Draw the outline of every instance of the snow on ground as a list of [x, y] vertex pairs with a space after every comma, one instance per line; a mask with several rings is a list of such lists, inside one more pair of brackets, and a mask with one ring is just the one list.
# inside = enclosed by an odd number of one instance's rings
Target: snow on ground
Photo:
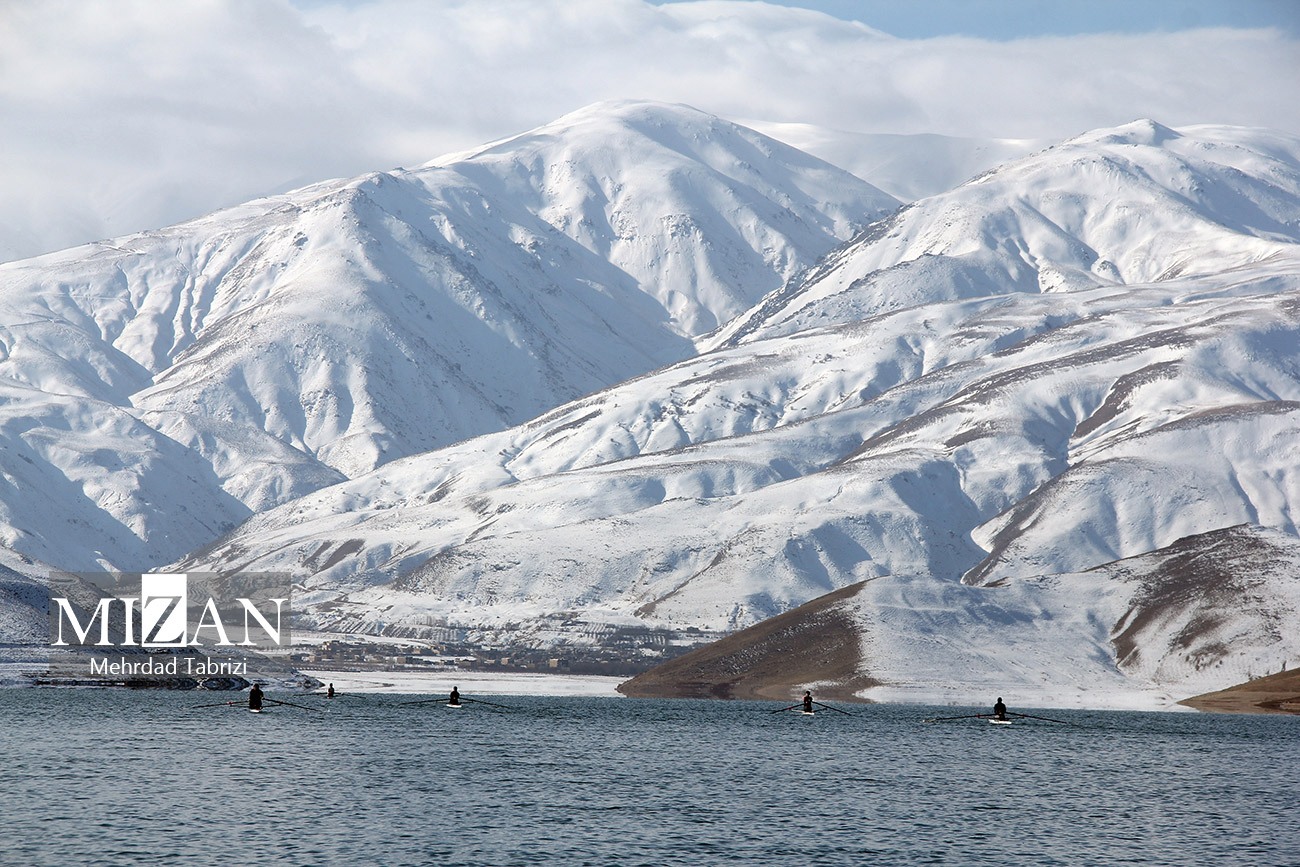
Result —
[[[606, 611], [678, 627], [735, 628], [866, 578], [897, 578], [872, 588], [882, 626], [914, 638], [875, 649], [883, 679], [914, 685], [895, 697], [973, 701], [1013, 690], [1058, 703], [1166, 702], [1165, 693], [1115, 685], [1110, 644], [1131, 677], [1168, 687], [1172, 661], [1231, 678], [1278, 650], [1296, 607], [1280, 573], [1256, 563], [1273, 612], [1254, 619], [1215, 615], [1252, 608], [1261, 590], [1183, 568], [1119, 596], [1095, 574], [1031, 591], [1034, 576], [1081, 573], [1242, 523], [1295, 537], [1300, 498], [1300, 138], [1210, 126], [1176, 131], [1147, 120], [1083, 135], [897, 211], [774, 292], [863, 217], [893, 207], [859, 184], [751, 133], [687, 110], [629, 104], [582, 111], [553, 126], [419, 169], [317, 186], [176, 228], [0, 268], [0, 477], [0, 543], [66, 568], [175, 561], [192, 571], [290, 571], [321, 626], [365, 631], [433, 626], [455, 614], [461, 627]], [[1213, 604], [1187, 607], [1185, 585]], [[1237, 595], [1205, 597], [1216, 583]]]
[[384, 671], [364, 672], [306, 668], [300, 670], [327, 685], [332, 683], [337, 693], [447, 694], [454, 685], [465, 696], [484, 695], [568, 696], [621, 697], [616, 688], [626, 677], [519, 672], [453, 671], [422, 672], [416, 671]]

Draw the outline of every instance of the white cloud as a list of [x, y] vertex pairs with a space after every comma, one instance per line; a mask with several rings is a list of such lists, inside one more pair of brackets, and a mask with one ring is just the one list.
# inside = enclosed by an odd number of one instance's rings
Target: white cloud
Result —
[[726, 116], [809, 123], [853, 131], [1056, 139], [1147, 115], [1170, 125], [1208, 122], [1269, 126], [1300, 133], [1300, 45], [1276, 31], [1214, 31], [997, 41], [964, 38], [902, 40], [818, 13], [757, 3], [705, 2], [653, 6], [640, 0], [389, 0], [296, 8], [284, 0], [32, 0], [4, 4], [0, 20], [0, 259], [173, 222], [289, 184], [426, 161], [445, 152], [524, 130], [598, 99], [633, 97], [685, 102]]

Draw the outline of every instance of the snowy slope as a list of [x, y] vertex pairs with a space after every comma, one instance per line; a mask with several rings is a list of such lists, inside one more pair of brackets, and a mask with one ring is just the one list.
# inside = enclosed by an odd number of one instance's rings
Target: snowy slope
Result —
[[[50, 571], [49, 567], [5, 548], [0, 548], [0, 662], [4, 661], [9, 652], [5, 646], [46, 645], [49, 639], [48, 601], [49, 596], [47, 580]], [[4, 681], [4, 674], [0, 671], [0, 682]]]
[[[1125, 128], [1100, 132], [1008, 166], [947, 197], [921, 201], [890, 223], [893, 249], [916, 249], [933, 224], [910, 215], [936, 209], [964, 226], [999, 224], [1009, 229], [996, 249], [970, 244], [990, 280], [981, 294], [952, 294], [950, 282], [926, 282], [926, 262], [913, 275], [912, 304], [890, 303], [877, 272], [856, 277], [873, 242], [860, 239], [758, 306], [719, 348], [589, 396], [516, 428], [401, 461], [258, 516], [214, 548], [184, 562], [189, 569], [290, 569], [305, 583], [316, 624], [365, 632], [454, 622], [498, 639], [553, 640], [555, 618], [733, 630], [866, 578], [874, 608], [930, 611], [912, 624], [921, 647], [956, 646], [950, 660], [916, 651], [934, 671], [899, 662], [917, 682], [960, 682], [971, 659], [983, 653], [992, 672], [1000, 651], [983, 650], [999, 623], [1044, 620], [1049, 602], [1009, 593], [986, 629], [947, 635], [983, 594], [1038, 575], [1079, 572], [1169, 546], [1182, 538], [1248, 522], [1293, 537], [1300, 492], [1300, 245], [1286, 233], [1300, 224], [1296, 142], [1269, 134], [1219, 129], [1147, 137]], [[1064, 196], [1098, 209], [1145, 200], [1140, 233], [1082, 213], [1071, 225], [1127, 268], [1129, 277], [1078, 281], [1059, 293], [1020, 283], [1015, 266], [1039, 272], [1079, 247], [1033, 221], [1022, 235], [1011, 232], [1007, 212], [1047, 214]], [[1108, 591], [1086, 583], [1059, 598], [1082, 623], [1109, 610]], [[1095, 652], [1065, 629], [1031, 658], [1069, 661]], [[1117, 673], [1100, 661], [1079, 684], [1140, 680], [1157, 693], [1151, 673]], [[1100, 175], [1078, 170], [1118, 148], [1126, 148], [1126, 171]], [[1194, 164], [1199, 177], [1162, 174], [1183, 152], [1218, 156]], [[1190, 188], [1212, 190], [1195, 210], [1168, 204]], [[1263, 631], [1239, 647], [1267, 649]]]
[[[670, 315], [670, 330], [693, 337], [705, 333], [733, 318], [856, 230], [897, 208], [900, 202], [823, 161], [746, 128], [686, 107], [637, 102], [596, 103], [530, 132], [468, 153], [440, 158], [422, 170], [437, 178], [444, 167], [470, 180], [492, 208], [506, 206], [539, 216], [547, 225], [627, 274]], [[519, 216], [525, 245], [545, 242], [527, 235], [527, 217]]]
[[[1288, 444], [1300, 392], [1298, 292], [1222, 298], [1219, 283], [1205, 280], [1205, 299], [1195, 300], [1196, 280], [1137, 292], [1077, 294], [1071, 307], [1035, 295], [952, 303], [881, 316], [866, 323], [763, 341], [684, 362], [565, 407], [520, 428], [400, 462], [257, 517], [192, 567], [293, 569], [313, 588], [404, 580], [356, 598], [364, 612], [396, 595], [420, 615], [511, 619], [521, 612], [593, 607], [685, 626], [735, 628], [861, 578], [887, 574], [936, 575], [954, 582], [988, 556], [971, 538], [990, 534], [1069, 469], [1070, 454], [1087, 455], [1077, 471], [1115, 469], [1111, 482], [1148, 510], [1100, 534], [1110, 547], [1061, 546], [1057, 537], [1107, 503], [1087, 498], [1032, 526], [1056, 531], [1035, 553], [1061, 568], [1081, 568], [1165, 545], [1194, 527], [1222, 527], [1253, 517], [1285, 528], [1296, 499], [1297, 448]], [[1151, 491], [1124, 458], [1173, 428], [1202, 425], [1235, 443], [1220, 466], [1204, 462], [1200, 443], [1159, 454], [1219, 494], [1187, 504], [1188, 488]], [[1255, 421], [1223, 429], [1203, 418], [1198, 402], [1254, 407]], [[1289, 347], [1262, 365], [1248, 353], [1257, 344]], [[1147, 378], [1154, 384], [1141, 401], [1132, 398]], [[1270, 288], [1271, 276], [1239, 288]]]
[[[1181, 538], [1160, 549], [1083, 572], [1013, 578], [996, 587], [958, 588], [925, 581], [871, 584], [858, 598], [865, 668], [886, 684], [864, 694], [879, 700], [984, 702], [992, 695], [1010, 694], [1023, 705], [1139, 707], [1170, 704], [1187, 697], [1264, 674], [1300, 657], [1300, 635], [1288, 626], [1300, 620], [1300, 542], [1292, 534], [1244, 525]], [[958, 605], [938, 602], [945, 594], [966, 597]], [[943, 632], [936, 630], [943, 608], [956, 613], [942, 618]], [[958, 681], [953, 672], [968, 672]]]
[[[395, 301], [381, 281], [318, 310], [282, 286], [222, 318], [159, 376], [136, 356], [163, 343], [133, 337], [134, 355], [90, 338], [62, 295], [42, 296], [60, 315], [29, 308], [32, 323], [87, 346], [73, 359], [26, 345], [19, 389], [63, 387], [73, 410], [94, 398], [97, 411], [76, 424], [116, 432], [100, 412], [124, 413], [119, 439], [164, 430], [215, 476], [236, 507], [253, 509], [231, 480], [241, 467], [224, 438], [275, 466], [270, 439], [345, 479], [259, 510], [217, 543], [178, 554], [174, 566], [197, 571], [288, 570], [302, 583], [307, 623], [332, 629], [409, 634], [451, 623], [495, 642], [595, 641], [593, 623], [735, 630], [857, 582], [866, 676], [891, 684], [896, 696], [952, 697], [952, 684], [1114, 690], [1138, 701], [1227, 685], [1243, 666], [1293, 651], [1274, 634], [1294, 596], [1286, 578], [1259, 565], [1285, 556], [1244, 555], [1215, 574], [1249, 570], [1240, 583], [1213, 578], [1166, 592], [1160, 557], [1130, 573], [1134, 560], [1199, 536], [1224, 557], [1214, 532], [1249, 524], [1249, 551], [1290, 549], [1300, 485], [1300, 141], [1265, 131], [1212, 127], [1171, 130], [1147, 121], [1095, 132], [1002, 166], [955, 190], [917, 202], [870, 227], [801, 275], [753, 229], [735, 256], [715, 256], [724, 214], [758, 214], [732, 180], [709, 186], [735, 128], [701, 119], [696, 137], [654, 120], [685, 110], [620, 104], [411, 172], [339, 186], [361, 225], [387, 227], [357, 246], [344, 225], [293, 267], [339, 276], [404, 242], [428, 177], [456, 176], [436, 188], [452, 230], [436, 234], [489, 279], [465, 277], [478, 322], [518, 337], [544, 321], [537, 376], [580, 376], [582, 358], [617, 382], [556, 405], [517, 425], [423, 452], [388, 418], [408, 411], [429, 367], [369, 390], [360, 439], [302, 397], [295, 353], [347, 357], [336, 372], [325, 363], [323, 401], [344, 393], [330, 376], [383, 378], [382, 352], [357, 335], [422, 327], [414, 282]], [[657, 171], [614, 186], [604, 181], [623, 159], [605, 154], [587, 183], [563, 166], [609, 112], [636, 133], [642, 165], [663, 157], [658, 148], [691, 155], [686, 178]], [[663, 223], [664, 249], [699, 238], [688, 278], [677, 255], [647, 256], [641, 245], [652, 218], [609, 216], [689, 188], [701, 203], [692, 224]], [[718, 275], [750, 273], [743, 250], [761, 250], [768, 274], [792, 276], [711, 335], [702, 336], [744, 293]], [[504, 350], [459, 373], [532, 393], [539, 388]], [[588, 254], [644, 288], [618, 294], [621, 277], [569, 286], [553, 276]], [[1258, 596], [1269, 610], [1183, 642], [1184, 627], [1214, 610], [1250, 607]], [[511, 262], [539, 238], [535, 275], [554, 288], [525, 303]], [[801, 169], [781, 200], [790, 213], [821, 196]], [[446, 262], [423, 248], [407, 257], [423, 286], [451, 286], [431, 278]], [[110, 458], [89, 440], [63, 459], [76, 468]], [[117, 504], [154, 514], [119, 483]], [[1204, 662], [1178, 674], [1174, 663], [1185, 650]], [[612, 313], [580, 299], [596, 285]], [[124, 323], [135, 308], [100, 307]], [[653, 370], [652, 349], [677, 359]], [[840, 230], [829, 206], [823, 234]], [[514, 247], [492, 234], [503, 223]], [[881, 648], [900, 629], [909, 640]]]
[[0, 490], [0, 541], [65, 569], [149, 568], [208, 542], [253, 514], [397, 458], [519, 423], [567, 400], [694, 353], [693, 338], [738, 313], [897, 202], [854, 177], [759, 134], [682, 106], [619, 102], [594, 106], [514, 139], [419, 168], [321, 184], [217, 213], [192, 223], [0, 267], [0, 435], [8, 446], [0, 455], [8, 486]]
[[1291, 627], [1300, 617], [1300, 541], [1290, 534], [1243, 525], [1182, 538], [1159, 550], [1080, 573], [1017, 578], [994, 586], [971, 587], [928, 576], [884, 576], [823, 596], [781, 617], [783, 631], [842, 644], [837, 665], [813, 665], [792, 677], [788, 660], [800, 650], [771, 641], [770, 620], [653, 669], [620, 688], [634, 695], [724, 694], [735, 689], [772, 698], [793, 698], [809, 687], [823, 695], [852, 693], [872, 700], [989, 706], [999, 694], [1015, 707], [1165, 708], [1209, 685], [1244, 681], [1275, 670], [1300, 655], [1300, 636]]
[[918, 304], [1004, 293], [1061, 293], [1097, 287], [1133, 285], [1201, 274], [1222, 274], [1288, 253], [1300, 238], [1295, 204], [1300, 192], [1300, 140], [1277, 133], [1222, 127], [1193, 127], [1178, 132], [1149, 120], [1090, 133], [1001, 167], [950, 192], [917, 202], [868, 230], [800, 280], [791, 283], [724, 328], [714, 345], [861, 319], [880, 312]]

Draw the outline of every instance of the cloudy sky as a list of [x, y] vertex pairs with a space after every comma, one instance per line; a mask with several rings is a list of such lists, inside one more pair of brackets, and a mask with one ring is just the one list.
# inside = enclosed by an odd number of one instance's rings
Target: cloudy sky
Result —
[[0, 0], [0, 261], [175, 222], [237, 202], [319, 179], [422, 163], [444, 153], [525, 130], [599, 99], [646, 98], [686, 103], [733, 119], [806, 123], [857, 133], [937, 133], [953, 136], [1058, 139], [1147, 116], [1169, 125], [1217, 123], [1269, 126], [1300, 135], [1300, 5], [1282, 0], [790, 0], [779, 3], [658, 0]]

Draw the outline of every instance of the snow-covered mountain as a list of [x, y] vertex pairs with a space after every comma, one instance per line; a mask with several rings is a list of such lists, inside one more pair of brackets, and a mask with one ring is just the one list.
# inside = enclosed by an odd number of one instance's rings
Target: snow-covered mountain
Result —
[[[307, 621], [328, 629], [415, 635], [451, 624], [501, 642], [591, 641], [600, 624], [734, 631], [838, 590], [834, 606], [856, 605], [864, 665], [844, 677], [894, 697], [945, 698], [943, 684], [1014, 681], [1020, 689], [1105, 686], [1133, 699], [1213, 688], [1271, 656], [1300, 657], [1299, 638], [1273, 628], [1294, 610], [1295, 572], [1260, 565], [1288, 560], [1300, 485], [1300, 139], [1222, 126], [1172, 130], [1149, 120], [1086, 134], [889, 213], [834, 250], [831, 241], [893, 206], [870, 187], [739, 127], [682, 108], [617, 103], [582, 112], [531, 133], [407, 172], [323, 185], [118, 246], [145, 251], [138, 272], [122, 250], [34, 260], [4, 294], [7, 349], [6, 474], [44, 486], [38, 496], [0, 498], [11, 547], [61, 566], [173, 551], [174, 567], [197, 571], [286, 570], [302, 582]], [[1168, 567], [1192, 538], [1252, 580], [1179, 582]], [[1270, 613], [1203, 630], [1210, 612], [1260, 598]], [[1250, 555], [1233, 560], [1215, 535], [1242, 524]], [[200, 251], [220, 265], [209, 278], [176, 281]], [[202, 225], [246, 227], [204, 236]], [[908, 641], [880, 650], [901, 629]]]
[[[1096, 290], [1061, 299], [1018, 295], [921, 307], [843, 326], [716, 351], [591, 396], [521, 427], [399, 462], [256, 517], [188, 568], [292, 569], [313, 588], [404, 580], [356, 597], [356, 616], [393, 623], [397, 599], [420, 615], [517, 620], [520, 610], [602, 609], [683, 626], [734, 629], [853, 580], [884, 574], [981, 575], [1006, 547], [976, 545], [1060, 479], [1113, 467], [1115, 492], [1101, 500], [1084, 491], [1068, 517], [1081, 523], [1113, 520], [1088, 529], [1109, 547], [1058, 543], [1075, 524], [1038, 520], [1017, 538], [1045, 540], [1032, 567], [1075, 569], [1152, 549], [1200, 528], [1257, 520], [1285, 527], [1298, 494], [1295, 453], [1285, 439], [1296, 421], [1297, 293], [1222, 297], [1223, 285], [1182, 281], [1119, 294]], [[1170, 448], [1153, 451], [1151, 473], [1136, 477], [1131, 454], [1150, 441]], [[1151, 488], [1150, 480], [1183, 466], [1200, 484]], [[1218, 464], [1204, 459], [1204, 437], [1231, 442]], [[1291, 346], [1290, 353], [1259, 362], [1255, 346]], [[1264, 272], [1239, 290], [1268, 289], [1272, 278]]]
[[[621, 688], [633, 695], [712, 694], [787, 698], [814, 681], [820, 694], [842, 694], [846, 689], [876, 700], [979, 705], [1001, 694], [1023, 706], [1141, 708], [1171, 705], [1212, 685], [1242, 682], [1277, 670], [1300, 651], [1293, 626], [1300, 621], [1300, 540], [1291, 534], [1243, 525], [1186, 537], [1158, 550], [1077, 573], [1013, 578], [994, 586], [972, 587], [927, 577], [892, 576], [863, 581], [642, 674]], [[835, 661], [835, 667], [806, 658], [806, 646]]]
[[[873, 588], [924, 587], [925, 607], [935, 609], [924, 641], [946, 643], [942, 624], [981, 597], [978, 587], [1096, 568], [1243, 522], [1295, 536], [1300, 474], [1300, 142], [1266, 132], [1207, 127], [1177, 131], [1141, 122], [1081, 137], [910, 207], [864, 233], [714, 335], [713, 350], [584, 398], [513, 429], [394, 463], [256, 517], [214, 548], [184, 562], [189, 569], [290, 569], [306, 582], [319, 625], [365, 631], [454, 622], [502, 637], [549, 630], [556, 619], [734, 630], [865, 578]], [[1300, 652], [1293, 639], [1281, 650], [1262, 634], [1218, 653]], [[1003, 626], [1033, 619], [1046, 608], [1021, 600], [1000, 609]], [[1071, 596], [1085, 620], [1104, 599], [1091, 591]], [[1278, 597], [1289, 598], [1291, 574], [1266, 577]], [[968, 660], [941, 669], [958, 680]]]
[[66, 569], [149, 569], [213, 540], [251, 515], [398, 458], [517, 424], [568, 400], [695, 353], [693, 339], [730, 319], [898, 202], [852, 176], [767, 137], [686, 107], [632, 102], [597, 105], [515, 138], [415, 169], [323, 183], [178, 226], [0, 267], [0, 462], [9, 486], [0, 492], [0, 543]]
[[1116, 129], [1095, 131], [1001, 167], [951, 191], [905, 207], [736, 320], [722, 330], [721, 343], [861, 320], [878, 313], [923, 303], [1017, 292], [1036, 294], [1165, 282], [1173, 278], [1230, 273], [1292, 250], [1300, 236], [1295, 204], [1300, 193], [1300, 146], [1295, 138], [1265, 131], [1225, 127], [1195, 127], [1179, 132], [1145, 119]]

